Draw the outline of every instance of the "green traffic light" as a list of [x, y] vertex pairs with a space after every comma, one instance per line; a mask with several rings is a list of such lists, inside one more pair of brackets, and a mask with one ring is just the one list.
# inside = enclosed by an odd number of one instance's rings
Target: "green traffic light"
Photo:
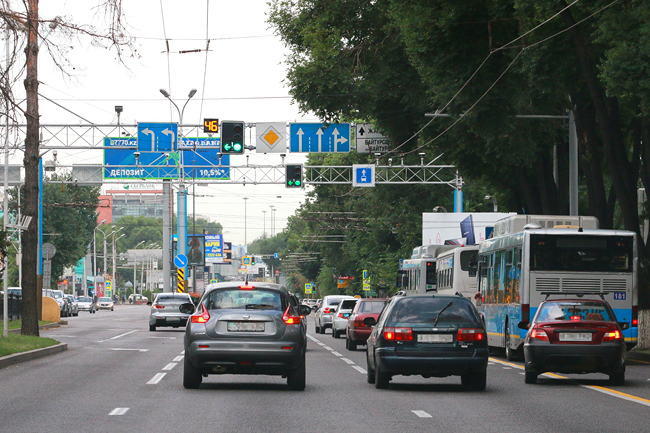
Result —
[[242, 148], [242, 144], [240, 143], [234, 143], [233, 146], [234, 151], [237, 152], [241, 152]]
[[300, 180], [296, 180], [295, 183], [296, 186], [300, 186], [301, 183]]

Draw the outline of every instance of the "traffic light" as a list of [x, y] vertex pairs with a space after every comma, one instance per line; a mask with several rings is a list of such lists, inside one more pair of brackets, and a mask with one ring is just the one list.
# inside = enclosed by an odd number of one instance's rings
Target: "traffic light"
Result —
[[244, 121], [223, 121], [221, 125], [221, 151], [225, 154], [244, 154]]
[[256, 259], [254, 255], [252, 256], [251, 257], [251, 265], [255, 265], [256, 263]]
[[298, 188], [302, 187], [302, 165], [286, 165], [286, 187], [291, 188]]

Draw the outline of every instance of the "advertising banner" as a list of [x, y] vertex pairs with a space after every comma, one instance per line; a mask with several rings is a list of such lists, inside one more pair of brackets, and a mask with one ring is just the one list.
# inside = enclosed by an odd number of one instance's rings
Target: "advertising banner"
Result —
[[441, 213], [423, 213], [422, 226], [422, 245], [474, 245], [479, 243], [487, 238], [493, 229], [495, 222], [510, 215], [514, 215], [514, 213]]
[[188, 266], [205, 266], [205, 235], [187, 235], [187, 248]]
[[205, 264], [214, 264], [223, 262], [223, 234], [213, 235], [209, 235], [205, 234]]

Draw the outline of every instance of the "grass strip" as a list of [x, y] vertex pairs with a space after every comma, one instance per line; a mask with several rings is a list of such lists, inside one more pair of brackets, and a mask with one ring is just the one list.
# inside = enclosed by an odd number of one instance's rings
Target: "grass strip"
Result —
[[49, 338], [30, 336], [22, 336], [24, 335], [10, 333], [7, 337], [0, 336], [0, 357], [6, 356], [11, 354], [25, 352], [36, 349], [49, 347], [60, 343], [53, 339]]
[[[21, 319], [16, 319], [18, 320], [12, 320], [8, 321], [8, 329], [17, 329], [21, 328], [22, 323]], [[42, 321], [42, 320], [38, 322], [39, 326], [40, 326], [52, 323], [51, 321]], [[0, 327], [2, 326], [1, 323], [2, 321], [0, 316]]]

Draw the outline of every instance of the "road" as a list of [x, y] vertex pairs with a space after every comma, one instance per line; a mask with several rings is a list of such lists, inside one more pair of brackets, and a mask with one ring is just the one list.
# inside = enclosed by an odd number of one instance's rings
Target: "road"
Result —
[[488, 369], [488, 386], [485, 392], [468, 391], [460, 386], [460, 378], [426, 379], [415, 376], [394, 378], [388, 390], [378, 390], [366, 382], [365, 346], [354, 352], [345, 350], [345, 339], [333, 339], [329, 330], [323, 335], [316, 333], [310, 316], [307, 361], [307, 389], [303, 392], [287, 391], [285, 378], [263, 376], [209, 376], [199, 390], [186, 390], [182, 387], [183, 329], [161, 328], [156, 332], [149, 332], [147, 320], [149, 308], [145, 305], [118, 305], [113, 312], [106, 311], [69, 318], [67, 325], [40, 333], [70, 345], [66, 352], [0, 370], [0, 432], [179, 432], [184, 431], [237, 432], [290, 432], [313, 431], [395, 432], [450, 431], [475, 432], [527, 432], [646, 431], [650, 397], [650, 364], [632, 361], [628, 365], [626, 386], [610, 388], [604, 375], [540, 377], [538, 385], [524, 385], [522, 362], [507, 362], [504, 358], [492, 357]]

